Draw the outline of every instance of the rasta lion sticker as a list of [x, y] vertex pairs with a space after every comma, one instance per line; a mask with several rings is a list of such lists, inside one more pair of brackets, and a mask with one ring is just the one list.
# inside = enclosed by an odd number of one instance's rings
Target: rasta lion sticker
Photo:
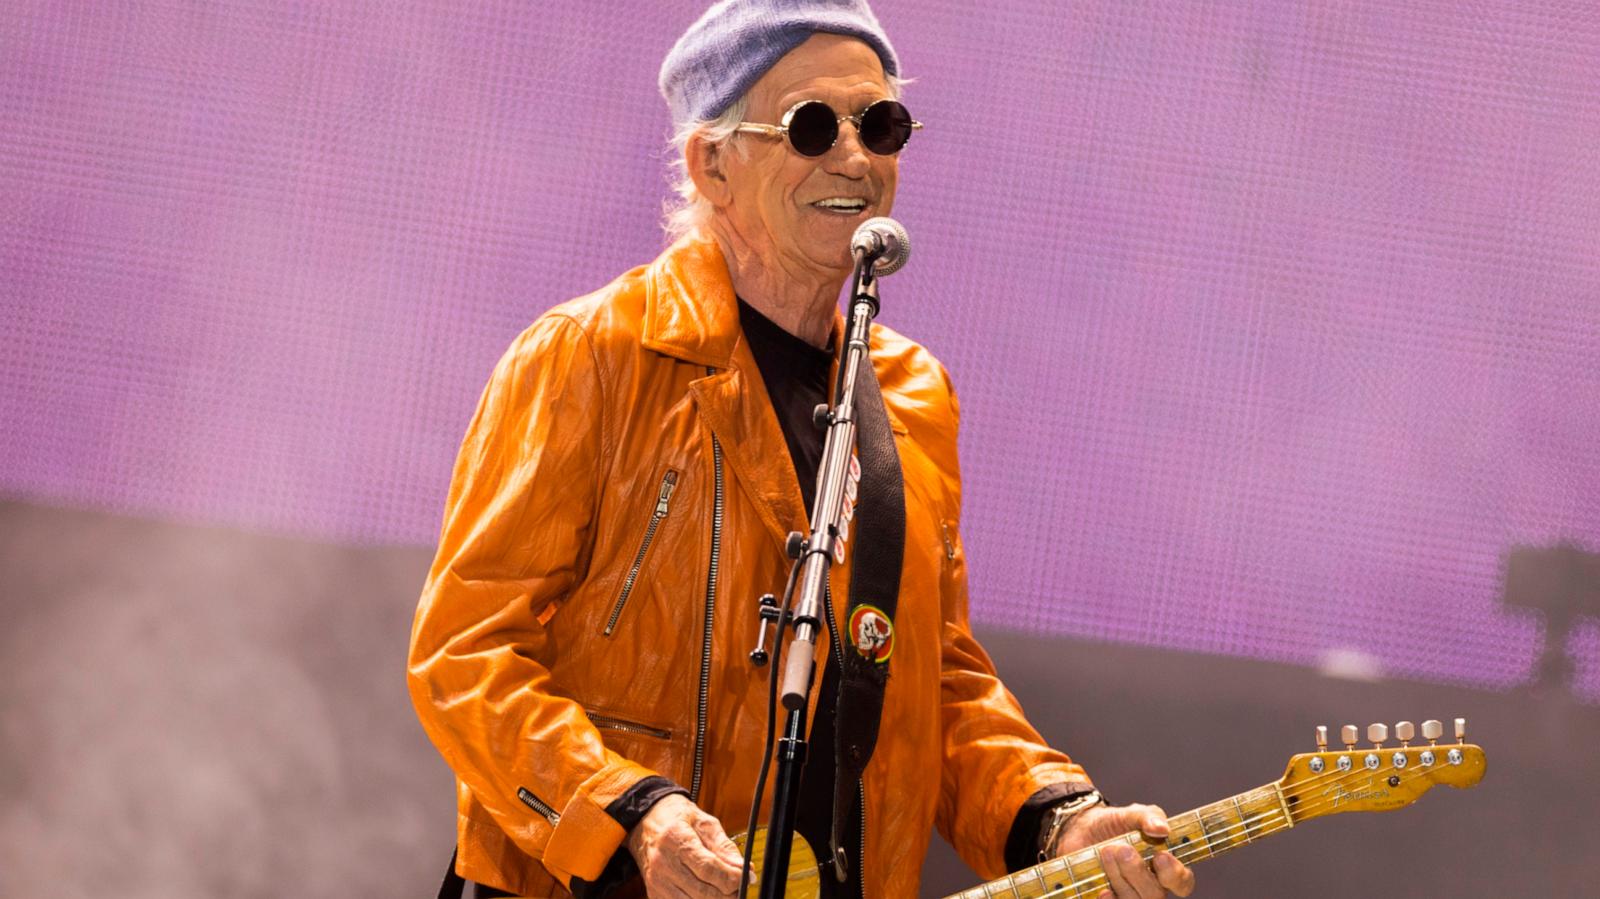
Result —
[[857, 652], [864, 658], [880, 664], [887, 662], [893, 650], [895, 636], [892, 623], [884, 612], [873, 605], [863, 604], [852, 611], [848, 622], [850, 638]]

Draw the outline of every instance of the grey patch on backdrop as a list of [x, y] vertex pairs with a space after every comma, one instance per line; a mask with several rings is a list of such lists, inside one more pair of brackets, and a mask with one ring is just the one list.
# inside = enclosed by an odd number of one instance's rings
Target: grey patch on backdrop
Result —
[[[0, 501], [0, 897], [397, 897], [431, 895], [454, 841], [454, 792], [451, 776], [416, 724], [403, 681], [406, 640], [430, 551], [331, 546]], [[1071, 752], [1118, 801], [1152, 801], [1176, 812], [1277, 776], [1287, 753], [1310, 749], [1317, 723], [1466, 715], [1493, 761], [1485, 784], [1470, 793], [1442, 790], [1400, 813], [1316, 826], [1316, 834], [1198, 871], [1204, 896], [1346, 897], [1370, 890], [1371, 870], [1385, 871], [1385, 893], [1393, 899], [1499, 895], [1577, 896], [1593, 892], [1588, 832], [1571, 826], [1600, 802], [1600, 710], [1559, 696], [1522, 697], [1392, 679], [1377, 684], [1331, 679], [1295, 666], [1138, 647], [987, 631], [979, 636], [1045, 739]], [[980, 882], [937, 840], [924, 867], [924, 895]], [[1507, 865], [1505, 858], [1538, 858], [1538, 865]], [[1283, 872], [1298, 872], [1287, 893]]]
[[[303, 895], [407, 895], [441, 871], [450, 846], [453, 811], [451, 779], [414, 722], [404, 688], [405, 640], [429, 554], [422, 549], [361, 551], [212, 529], [148, 523], [90, 513], [0, 504], [0, 566], [9, 581], [1, 602], [0, 681], [6, 712], [0, 724], [4, 792], [0, 799], [0, 891], [3, 895], [280, 897], [290, 890]], [[418, 857], [418, 846], [436, 846], [440, 858]]]

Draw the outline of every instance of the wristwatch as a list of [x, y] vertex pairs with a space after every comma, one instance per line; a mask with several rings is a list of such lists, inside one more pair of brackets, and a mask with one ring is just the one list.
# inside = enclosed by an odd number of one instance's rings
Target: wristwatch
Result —
[[1060, 834], [1074, 816], [1090, 808], [1104, 803], [1104, 797], [1097, 789], [1070, 797], [1052, 809], [1043, 829], [1039, 845], [1038, 859], [1041, 863], [1049, 859], [1051, 850]]

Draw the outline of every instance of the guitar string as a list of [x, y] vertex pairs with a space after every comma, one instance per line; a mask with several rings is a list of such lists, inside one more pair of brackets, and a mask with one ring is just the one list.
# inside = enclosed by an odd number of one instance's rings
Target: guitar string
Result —
[[[1102, 869], [1069, 883], [1046, 884], [1048, 891], [1040, 895], [1046, 897], [1064, 895], [1067, 889], [1079, 890], [1080, 894], [1082, 889], [1098, 890], [1106, 887], [1109, 880]], [[1279, 821], [1284, 820], [1281, 811], [1259, 815], [1202, 837], [1206, 848], [1217, 854], [1211, 847], [1213, 837], [1219, 838], [1227, 831], [1242, 829], [1247, 837], [1251, 832], [1264, 833], [1267, 827], [1276, 822], [1256, 823], [1276, 815]], [[1063, 866], [1057, 873], [1063, 870], [1073, 877], [1079, 877], [1073, 869], [1075, 865], [1084, 864], [1100, 865], [1098, 854], [1100, 848], [1116, 843], [1126, 843], [1125, 838], [1119, 837], [1096, 844], [1092, 848], [1096, 850], [1090, 858], [1075, 862], [1066, 861], [1069, 855], [1050, 860], [1061, 862]], [[1168, 851], [1184, 863], [1201, 855], [1201, 844], [1193, 844], [1194, 851], [1186, 852], [1189, 847], [1181, 847]], [[1013, 882], [1005, 889], [1010, 889], [1014, 895], [1020, 895], [1016, 888], [1018, 876], [1027, 872], [1018, 872], [1006, 878]], [[989, 891], [989, 883], [976, 888], [983, 891], [977, 895], [986, 896], [998, 895]], [[1044, 880], [1044, 872], [1038, 871], [1038, 879]], [[965, 896], [969, 891], [958, 893], [956, 897]], [[1047, 861], [1029, 871], [1042, 867]]]
[[[1206, 831], [1202, 825], [1202, 843], [1182, 845], [1170, 852], [1184, 862], [1202, 855], [1202, 850], [1213, 855], [1217, 854], [1212, 842], [1243, 836], [1252, 839], [1251, 832], [1265, 833], [1266, 829], [1287, 819], [1278, 807], [1271, 811], [1241, 819], [1215, 831]], [[1096, 889], [1103, 887], [1107, 877], [1102, 870], [1068, 884], [1058, 884], [1043, 896], [1053, 896], [1067, 888], [1079, 889], [1085, 887]], [[1344, 771], [1333, 771], [1306, 780], [1298, 786], [1302, 788], [1316, 785], [1320, 781], [1345, 778], [1367, 774], [1367, 768]], [[1088, 858], [1075, 863], [1066, 860], [1072, 856], [1059, 857], [1051, 861], [1062, 861], [1069, 876], [1078, 877], [1072, 869], [1073, 864], [1099, 864], [1097, 850]], [[1120, 842], [1125, 842], [1125, 837], [1118, 837], [1095, 844], [1094, 849]], [[1012, 883], [1007, 888], [1016, 893], [1017, 876], [1026, 872], [1018, 872], [1005, 879]], [[986, 896], [993, 895], [988, 891], [989, 883], [975, 888], [983, 891], [980, 895]], [[1328, 803], [1307, 803], [1305, 811]], [[1235, 846], [1223, 846], [1223, 852]], [[959, 897], [973, 891], [955, 894]], [[1027, 870], [1035, 870], [1047, 862]], [[1428, 769], [1418, 769], [1418, 774]], [[1231, 831], [1243, 831], [1236, 835]]]
[[[1176, 850], [1168, 850], [1182, 861], [1187, 861], [1205, 854], [1217, 854], [1212, 847], [1213, 839], [1234, 838], [1238, 836], [1249, 836], [1251, 832], [1264, 833], [1268, 827], [1290, 820], [1291, 816], [1285, 816], [1280, 808], [1275, 808], [1271, 811], [1245, 818], [1212, 832], [1201, 829], [1203, 843], [1180, 845]], [[1313, 787], [1327, 781], [1352, 780], [1370, 773], [1373, 769], [1353, 768], [1347, 771], [1335, 770], [1306, 779], [1295, 786], [1298, 791]], [[1296, 807], [1295, 813], [1306, 813], [1320, 810], [1330, 805], [1336, 806], [1342, 799], [1336, 797], [1332, 799], [1321, 799]], [[1419, 767], [1399, 776], [1407, 780], [1413, 779], [1443, 765]], [[1106, 875], [1102, 872], [1063, 887], [1077, 887], [1104, 879]], [[1123, 836], [1095, 844], [1095, 848], [1126, 840]], [[1077, 864], [1098, 863], [1097, 856], [1082, 861]], [[1446, 744], [1446, 750], [1463, 744]], [[1234, 848], [1235, 844], [1223, 847], [1223, 851]], [[1008, 879], [1015, 881], [1017, 875], [1011, 875]], [[973, 889], [986, 889], [987, 884]], [[1231, 831], [1244, 831], [1236, 835]]]
[[[1169, 852], [1183, 862], [1221, 854], [1212, 847], [1213, 836], [1222, 835], [1237, 830], [1243, 832], [1229, 837], [1244, 836], [1252, 840], [1252, 831], [1259, 835], [1267, 834], [1267, 828], [1290, 819], [1279, 808], [1240, 821], [1212, 833], [1202, 830], [1202, 843], [1192, 843]], [[1041, 895], [1041, 899], [1066, 895], [1066, 889], [1074, 889], [1078, 895], [1085, 889], [1096, 890], [1106, 888], [1110, 880], [1103, 870], [1066, 884], [1057, 884]], [[1358, 776], [1369, 773], [1369, 769], [1352, 769], [1351, 771], [1333, 772], [1302, 782], [1301, 787], [1314, 785], [1320, 781]], [[1307, 803], [1294, 811], [1306, 812], [1337, 804], [1342, 800], [1336, 799]], [[1401, 774], [1402, 782], [1415, 779], [1441, 765], [1415, 768], [1410, 774]], [[1095, 845], [1095, 849], [1112, 843], [1123, 842], [1123, 838], [1115, 838]], [[1066, 869], [1070, 876], [1077, 877], [1069, 862]], [[1223, 846], [1222, 851], [1236, 848], [1240, 843]], [[1008, 887], [1016, 894], [1015, 875], [1011, 875], [1013, 885]], [[1098, 851], [1092, 858], [1093, 863], [1098, 864]], [[983, 885], [984, 895], [992, 895], [987, 892], [988, 885]]]
[[[1292, 815], [1286, 817], [1280, 807], [1270, 811], [1251, 816], [1213, 832], [1201, 828], [1202, 842], [1183, 845], [1168, 851], [1183, 862], [1218, 853], [1213, 847], [1214, 840], [1246, 837], [1248, 841], [1254, 838], [1252, 834], [1265, 835], [1268, 828], [1291, 819]], [[1064, 889], [1102, 889], [1107, 878], [1103, 870], [1068, 884], [1059, 884], [1042, 896], [1064, 895]], [[1371, 773], [1371, 769], [1352, 769], [1348, 771], [1333, 771], [1310, 778], [1297, 784], [1297, 789], [1313, 787], [1325, 781], [1356, 778]], [[1306, 813], [1337, 805], [1342, 799], [1336, 797], [1332, 799], [1321, 799], [1298, 806], [1294, 809], [1294, 813]], [[1405, 780], [1412, 780], [1442, 765], [1419, 767], [1406, 774], [1399, 775]], [[1096, 844], [1095, 848], [1126, 840], [1119, 837]], [[1079, 863], [1098, 863], [1098, 852], [1094, 856]], [[1222, 847], [1223, 852], [1240, 845], [1236, 843]], [[1070, 861], [1066, 869], [1072, 877], [1078, 876], [1071, 870]], [[1016, 874], [1007, 878], [1015, 884]], [[1460, 744], [1447, 744], [1447, 749]], [[977, 888], [987, 890], [987, 884]], [[1242, 831], [1238, 835], [1231, 831]]]
[[[1221, 853], [1213, 846], [1213, 837], [1232, 839], [1242, 836], [1253, 839], [1252, 834], [1265, 835], [1269, 828], [1291, 819], [1277, 807], [1270, 811], [1246, 818], [1213, 833], [1202, 830], [1202, 843], [1189, 844], [1169, 851], [1181, 861], [1185, 862]], [[1043, 896], [1064, 895], [1063, 889], [1101, 889], [1108, 880], [1103, 870], [1069, 884], [1059, 885]], [[1369, 773], [1369, 769], [1354, 769], [1350, 771], [1331, 772], [1302, 782], [1296, 788], [1305, 788], [1327, 780], [1350, 779]], [[1335, 798], [1306, 803], [1294, 811], [1299, 812], [1319, 811], [1330, 805], [1336, 805], [1342, 800]], [[1412, 780], [1439, 766], [1416, 768], [1408, 774], [1399, 775], [1405, 780]], [[1123, 840], [1117, 838], [1097, 844], [1095, 848]], [[1221, 852], [1241, 845], [1236, 842], [1222, 847]], [[1098, 863], [1097, 852], [1092, 862]], [[1072, 876], [1078, 876], [1068, 868]]]

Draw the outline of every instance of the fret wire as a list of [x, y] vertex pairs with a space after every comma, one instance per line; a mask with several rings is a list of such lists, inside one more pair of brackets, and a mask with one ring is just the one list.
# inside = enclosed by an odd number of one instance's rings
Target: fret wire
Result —
[[1271, 787], [1281, 809], [1285, 820], [1290, 828], [1294, 826], [1293, 818], [1284, 795], [1281, 785], [1275, 781]]
[[[1070, 878], [1069, 882], [1045, 893], [1046, 899], [1063, 895], [1066, 888], [1071, 887], [1075, 897], [1082, 899], [1084, 886], [1088, 885], [1090, 889], [1097, 889], [1108, 884], [1098, 883], [1107, 879], [1103, 869], [1081, 880], [1077, 876], [1069, 857], [1064, 856], [1057, 859]], [[1292, 827], [1292, 821], [1282, 818], [1270, 820], [1275, 811], [1262, 813], [1254, 818], [1241, 817], [1239, 825], [1228, 825], [1228, 830], [1243, 829], [1246, 833], [1246, 844], [1253, 841], [1248, 836], [1248, 830], [1256, 830], [1258, 835]], [[1210, 840], [1202, 814], [1199, 819], [1203, 839], [1209, 844]], [[1193, 852], [1186, 859], [1180, 850], [1172, 853], [1185, 863], [1194, 858]], [[1225, 848], [1232, 848], [1242, 844], [1235, 843]], [[1237, 807], [1238, 796], [1233, 798]], [[1191, 848], [1198, 850], [1198, 846], [1180, 848]], [[983, 889], [987, 895], [987, 886]]]
[[1041, 889], [1041, 896], [1046, 895], [1050, 892], [1049, 884], [1045, 881], [1043, 872], [1044, 864], [1040, 864], [1031, 868], [1039, 882]]
[[1081, 889], [1078, 884], [1078, 877], [1073, 864], [1071, 855], [1062, 857], [1068, 877], [1068, 883], [1072, 886], [1076, 899], [1081, 899], [1082, 895]]
[[[1251, 832], [1258, 836], [1294, 827], [1292, 816], [1277, 816], [1279, 811], [1262, 812], [1253, 817], [1246, 815], [1240, 803], [1240, 797], [1236, 796], [1189, 813], [1195, 817], [1204, 847], [1194, 844], [1182, 846], [1172, 853], [1185, 863], [1198, 858], [1202, 849], [1213, 856], [1254, 841]], [[1240, 814], [1239, 823], [1226, 825], [1214, 831], [1217, 836], [1240, 830], [1246, 841], [1240, 844], [1231, 835], [1220, 849], [1212, 842], [1213, 831], [1208, 825], [1206, 810], [1218, 811], [1231, 801]], [[1072, 886], [1075, 896], [1082, 897], [1083, 884], [1092, 884], [1104, 878], [1103, 871], [1080, 881], [1068, 861], [1066, 869], [1073, 882], [1062, 886]], [[1281, 790], [1275, 783], [1269, 788]]]
[[[1103, 870], [1099, 870], [1087, 877], [1078, 879], [1069, 862], [1066, 868], [1072, 879], [1068, 884], [1064, 884], [1056, 890], [1046, 894], [1047, 898], [1059, 895], [1068, 885], [1072, 888], [1075, 896], [1081, 898], [1083, 894], [1082, 890], [1087, 885], [1089, 889], [1095, 890], [1107, 885], [1108, 881]], [[1242, 821], [1240, 825], [1230, 825], [1230, 829], [1234, 829], [1239, 826], [1247, 828], [1253, 827], [1260, 831], [1265, 832], [1266, 828], [1277, 826], [1281, 830], [1285, 825], [1281, 822], [1263, 821], [1257, 824], [1252, 824]], [[1180, 858], [1181, 862], [1189, 859]]]
[[[1239, 795], [1181, 815], [1175, 821], [1193, 815], [1204, 847], [1197, 844], [1183, 844], [1170, 852], [1185, 863], [1199, 858], [1202, 849], [1213, 856], [1254, 841], [1251, 831], [1257, 836], [1277, 832], [1294, 826], [1293, 814], [1281, 814], [1289, 810], [1280, 784], [1274, 783], [1248, 792], [1253, 800], [1265, 800], [1269, 798], [1264, 791], [1271, 790], [1277, 799], [1274, 810], [1260, 812], [1253, 817], [1246, 815]], [[1219, 850], [1212, 841], [1213, 831], [1208, 825], [1207, 810], [1219, 811], [1231, 801], [1239, 815], [1238, 824], [1229, 824], [1217, 830], [1218, 835], [1238, 830], [1244, 838], [1244, 844], [1236, 842], [1233, 837]], [[1105, 878], [1103, 870], [1080, 881], [1068, 855], [1057, 858], [1070, 881], [1045, 894], [1048, 898], [1061, 894], [1070, 885], [1075, 895], [1081, 899], [1083, 884], [1092, 884]], [[1309, 781], [1343, 780], [1350, 776], [1348, 772], [1331, 772]], [[1405, 775], [1407, 780], [1419, 777], [1425, 773], [1420, 770]], [[1313, 803], [1297, 811], [1305, 815], [1312, 807], [1327, 803]], [[986, 886], [981, 895], [989, 895]]]

